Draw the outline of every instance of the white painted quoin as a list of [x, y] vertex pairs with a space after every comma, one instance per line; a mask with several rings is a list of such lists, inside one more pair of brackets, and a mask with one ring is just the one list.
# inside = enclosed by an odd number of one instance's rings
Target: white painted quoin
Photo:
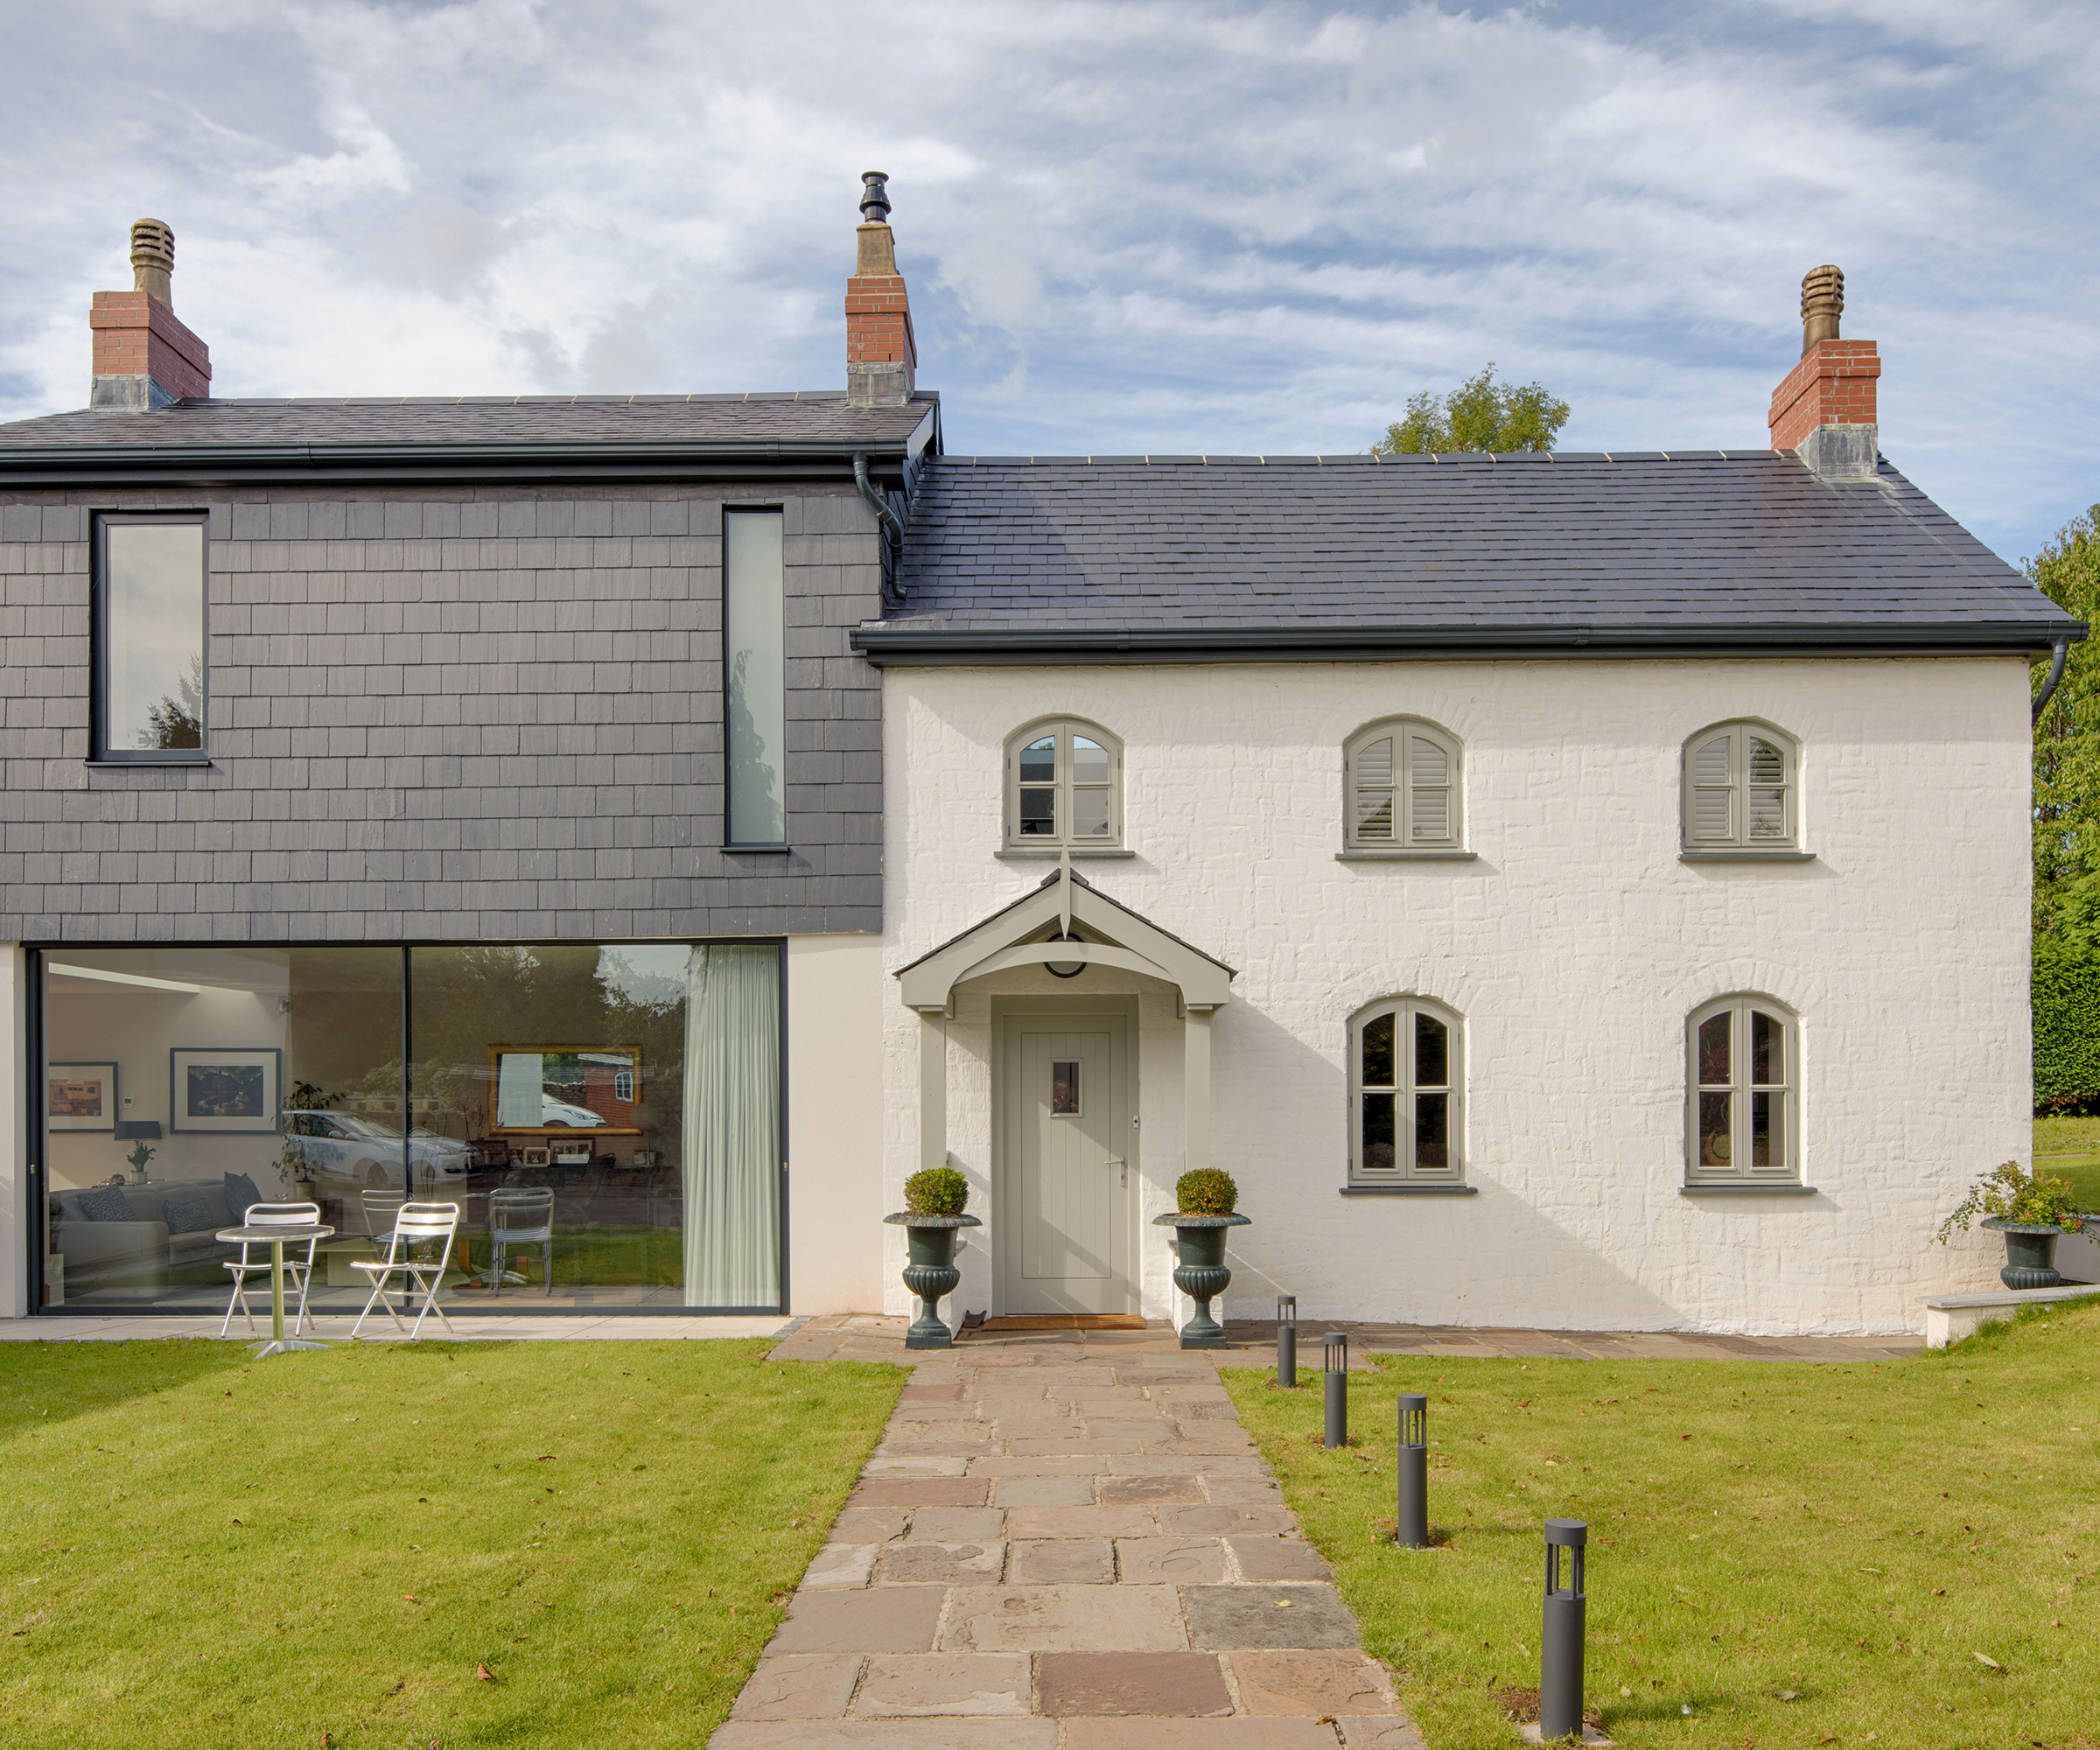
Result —
[[[1998, 1261], [1992, 1236], [1936, 1247], [1933, 1230], [1978, 1171], [2028, 1154], [2028, 663], [2013, 654], [1970, 657], [1218, 663], [885, 668], [886, 963], [893, 973], [1028, 893], [1057, 864], [1004, 857], [1004, 745], [1021, 725], [1050, 716], [1097, 723], [1123, 746], [1123, 856], [1080, 857], [1074, 866], [1097, 892], [1235, 971], [1209, 1025], [1211, 1160], [1234, 1175], [1253, 1225], [1235, 1234], [1228, 1316], [1265, 1316], [1279, 1291], [1296, 1294], [1301, 1317], [1491, 1326], [1811, 1334], [1916, 1329], [1922, 1296], [1987, 1287]], [[994, 1146], [993, 1008], [1001, 1000], [1135, 998], [1138, 1118], [1132, 1163], [1142, 1312], [1180, 1319], [1162, 1213], [1186, 1156], [1185, 1006], [1166, 980], [1101, 963], [1070, 980], [1018, 966], [957, 984], [945, 1026], [945, 1153], [969, 1177], [989, 1235], [1001, 1221]], [[1463, 1194], [1348, 1194], [1351, 1017], [1392, 997], [1428, 998], [1460, 1023]], [[1759, 995], [1797, 1018], [1798, 1192], [1688, 1193], [1687, 1018], [1731, 994]], [[1428, 720], [1460, 745], [1465, 858], [1344, 861], [1344, 747], [1367, 724], [1403, 715]], [[1800, 860], [1685, 860], [1681, 776], [1687, 738], [1733, 718], [1768, 723], [1792, 738]], [[921, 1161], [922, 1018], [892, 990], [884, 999], [885, 1207]], [[953, 1312], [1004, 1310], [986, 1237], [965, 1246]], [[907, 1311], [892, 1229], [886, 1311]]]

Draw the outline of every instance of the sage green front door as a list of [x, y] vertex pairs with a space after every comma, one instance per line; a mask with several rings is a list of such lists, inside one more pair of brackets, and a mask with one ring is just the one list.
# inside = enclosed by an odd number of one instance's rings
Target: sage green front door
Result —
[[997, 1311], [1006, 1314], [1133, 1313], [1138, 1310], [1133, 1234], [1136, 1172], [1135, 1088], [1129, 1019], [1120, 1014], [1074, 1012], [1006, 1015], [1000, 1038], [995, 1117], [1001, 1142], [999, 1195], [995, 1217], [998, 1248]]

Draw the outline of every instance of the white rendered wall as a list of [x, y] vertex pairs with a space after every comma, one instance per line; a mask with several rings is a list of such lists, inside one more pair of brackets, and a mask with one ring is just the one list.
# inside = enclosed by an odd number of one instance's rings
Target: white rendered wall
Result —
[[878, 1223], [889, 1207], [881, 1201], [882, 1106], [881, 1039], [883, 1002], [895, 999], [878, 936], [862, 935], [790, 936], [788, 944], [788, 1257], [790, 1310], [797, 1315], [873, 1310], [880, 1305]]
[[[1214, 1030], [1214, 1157], [1242, 1186], [1232, 1316], [1265, 1314], [1278, 1287], [1298, 1294], [1301, 1316], [1488, 1326], [1809, 1333], [1918, 1330], [1922, 1294], [1991, 1286], [2000, 1250], [1993, 1235], [1938, 1249], [1931, 1234], [1977, 1172], [2030, 1153], [2028, 681], [2020, 659], [1802, 662], [1490, 663], [886, 670], [886, 964], [893, 970], [1020, 895], [1053, 865], [1000, 860], [1002, 743], [1012, 728], [1049, 712], [1095, 718], [1125, 742], [1127, 858], [1076, 864], [1102, 890], [1239, 970]], [[1445, 1002], [1466, 1021], [1467, 1197], [1345, 1197], [1347, 1018], [1373, 999], [1412, 992]], [[1737, 990], [1771, 995], [1801, 1014], [1803, 1197], [1684, 1197], [1684, 1019], [1702, 1001]], [[1093, 968], [1074, 984], [1020, 972], [962, 986], [948, 1032], [950, 1153], [976, 1186], [972, 1208], [990, 1222], [990, 998], [1004, 993], [1141, 991], [1144, 1310], [1163, 1318], [1172, 1305], [1164, 1235], [1149, 1226], [1180, 1168], [1180, 1034], [1171, 990]], [[1343, 740], [1362, 724], [1398, 712], [1424, 716], [1462, 738], [1468, 862], [1339, 863]], [[1732, 717], [1762, 717], [1798, 736], [1805, 864], [1685, 863], [1678, 859], [1679, 752], [1692, 732]], [[886, 1208], [917, 1162], [918, 1022], [889, 980], [884, 995]], [[961, 1307], [993, 1305], [983, 1242], [964, 1254]], [[887, 1311], [905, 1312], [900, 1238], [888, 1235], [882, 1278]]]

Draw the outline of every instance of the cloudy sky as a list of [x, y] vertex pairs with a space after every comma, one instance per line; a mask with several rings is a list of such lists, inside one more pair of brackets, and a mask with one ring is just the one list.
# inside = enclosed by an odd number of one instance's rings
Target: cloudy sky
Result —
[[942, 389], [948, 449], [983, 453], [1362, 451], [1415, 388], [1446, 388], [1488, 360], [1573, 402], [1567, 449], [1761, 445], [1769, 390], [1798, 355], [1798, 280], [1826, 260], [1847, 270], [1846, 334], [1881, 342], [1884, 451], [2000, 552], [2016, 561], [2100, 495], [2096, 144], [2100, 142], [2100, 39], [2090, 0], [1685, 0], [1480, 5], [766, 0], [466, 0], [453, 5], [321, 0], [0, 0], [9, 100], [0, 116], [0, 419], [84, 404], [90, 292], [129, 286], [127, 223], [151, 214], [177, 232], [176, 309], [210, 344], [222, 396], [677, 391], [843, 387], [843, 296], [860, 170], [888, 170], [928, 386]]

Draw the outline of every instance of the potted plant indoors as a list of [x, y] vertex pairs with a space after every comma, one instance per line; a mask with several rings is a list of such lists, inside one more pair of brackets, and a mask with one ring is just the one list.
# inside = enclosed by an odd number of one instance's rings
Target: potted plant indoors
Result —
[[906, 1228], [910, 1258], [901, 1276], [906, 1289], [922, 1301], [922, 1311], [906, 1333], [906, 1348], [943, 1348], [952, 1346], [953, 1336], [937, 1312], [938, 1302], [958, 1285], [961, 1273], [953, 1262], [958, 1229], [982, 1226], [978, 1218], [964, 1213], [969, 1196], [968, 1180], [957, 1170], [946, 1166], [921, 1170], [906, 1180], [906, 1210], [886, 1217], [886, 1223]]
[[2008, 1160], [1979, 1179], [1938, 1231], [1937, 1242], [1947, 1244], [1955, 1232], [1965, 1232], [1980, 1215], [1983, 1226], [2004, 1234], [2007, 1260], [1999, 1275], [2005, 1286], [2014, 1291], [2054, 1288], [2063, 1280], [2054, 1265], [2054, 1245], [2061, 1234], [2081, 1232], [2084, 1219], [2072, 1212], [2073, 1188], [2067, 1180], [2037, 1175]]
[[1228, 1286], [1232, 1273], [1223, 1262], [1227, 1231], [1233, 1227], [1250, 1224], [1251, 1219], [1236, 1212], [1237, 1186], [1229, 1174], [1215, 1168], [1201, 1168], [1182, 1174], [1176, 1184], [1177, 1211], [1155, 1216], [1155, 1224], [1176, 1228], [1177, 1266], [1172, 1275], [1174, 1284], [1195, 1301], [1195, 1312], [1180, 1333], [1182, 1348], [1225, 1348], [1227, 1334], [1211, 1313], [1210, 1302]]

